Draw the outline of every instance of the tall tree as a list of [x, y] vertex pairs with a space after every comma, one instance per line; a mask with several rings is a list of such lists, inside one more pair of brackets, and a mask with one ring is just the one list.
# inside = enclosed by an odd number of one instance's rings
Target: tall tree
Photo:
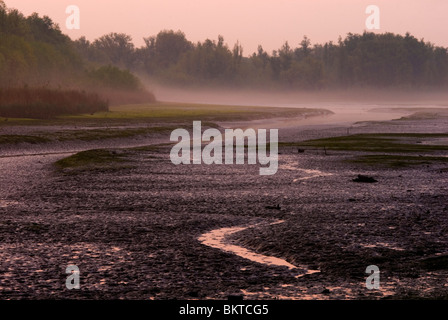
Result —
[[133, 59], [134, 47], [131, 36], [123, 33], [110, 33], [105, 35], [94, 41], [93, 45], [95, 49], [102, 53], [110, 61], [105, 61], [106, 63], [109, 62], [120, 67], [129, 68], [132, 64]]
[[182, 55], [192, 48], [192, 44], [187, 40], [184, 33], [180, 31], [175, 32], [172, 30], [165, 30], [158, 33], [155, 39], [149, 38], [145, 40], [148, 48], [153, 48], [154, 52], [154, 56], [157, 62], [162, 68], [166, 68], [174, 64], [179, 60]]

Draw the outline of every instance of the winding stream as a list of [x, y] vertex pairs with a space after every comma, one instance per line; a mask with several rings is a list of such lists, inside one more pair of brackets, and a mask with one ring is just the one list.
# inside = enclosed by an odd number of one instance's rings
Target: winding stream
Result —
[[307, 271], [296, 277], [299, 277], [321, 271], [318, 270], [311, 270], [304, 266], [296, 266], [280, 258], [265, 255], [257, 253], [236, 244], [228, 239], [229, 236], [238, 232], [251, 228], [263, 226], [269, 226], [285, 222], [282, 219], [271, 223], [258, 223], [246, 226], [226, 227], [212, 230], [200, 236], [198, 239], [204, 245], [237, 255], [238, 256], [249, 260], [255, 262], [271, 266], [281, 266], [286, 267], [291, 270], [296, 269], [304, 269]]

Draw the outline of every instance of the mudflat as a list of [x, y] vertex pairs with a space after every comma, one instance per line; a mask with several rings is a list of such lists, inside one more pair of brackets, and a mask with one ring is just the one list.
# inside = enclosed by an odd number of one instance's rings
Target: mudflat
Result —
[[[259, 165], [173, 165], [169, 157], [169, 130], [148, 131], [136, 136], [115, 136], [97, 140], [29, 141], [3, 143], [0, 159], [0, 297], [7, 299], [222, 299], [239, 294], [248, 299], [361, 299], [446, 298], [448, 269], [448, 128], [448, 119], [444, 117], [408, 117], [395, 121], [381, 121], [328, 125], [293, 125], [280, 129], [279, 168], [274, 176], [259, 176]], [[80, 290], [68, 290], [65, 286], [67, 265], [77, 265], [80, 270]], [[376, 264], [380, 271], [380, 290], [366, 289], [366, 267]], [[375, 183], [354, 182], [359, 174], [375, 178]], [[18, 126], [6, 130], [20, 136], [22, 130]], [[210, 233], [216, 241], [204, 241]], [[268, 261], [283, 261], [276, 265]]]

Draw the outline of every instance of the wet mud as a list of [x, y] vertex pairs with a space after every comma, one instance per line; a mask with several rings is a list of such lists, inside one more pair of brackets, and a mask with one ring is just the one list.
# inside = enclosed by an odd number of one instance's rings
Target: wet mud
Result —
[[[0, 298], [5, 299], [224, 299], [232, 295], [243, 295], [245, 299], [371, 299], [446, 298], [448, 294], [448, 164], [436, 163], [400, 168], [387, 168], [347, 162], [357, 152], [312, 150], [299, 153], [295, 147], [279, 147], [279, 171], [273, 176], [259, 176], [259, 165], [173, 165], [169, 158], [170, 146], [161, 145], [158, 137], [137, 142], [158, 147], [127, 151], [126, 160], [129, 166], [109, 167], [75, 171], [63, 171], [54, 166], [54, 162], [80, 149], [65, 145], [66, 151], [41, 148], [39, 152], [23, 156], [24, 146], [11, 146], [8, 156], [0, 157]], [[366, 123], [351, 127], [352, 132], [446, 132], [446, 119], [419, 121]], [[347, 126], [286, 128], [279, 131], [283, 141], [296, 141], [347, 134]], [[67, 266], [73, 264], [80, 268], [80, 290], [68, 290], [65, 286]], [[380, 290], [366, 289], [366, 267], [377, 265], [381, 273]], [[353, 181], [359, 174], [374, 177], [377, 183], [357, 183]], [[105, 143], [106, 148], [130, 147], [130, 141], [121, 140], [121, 144]], [[265, 257], [284, 262], [276, 264], [268, 263]]]

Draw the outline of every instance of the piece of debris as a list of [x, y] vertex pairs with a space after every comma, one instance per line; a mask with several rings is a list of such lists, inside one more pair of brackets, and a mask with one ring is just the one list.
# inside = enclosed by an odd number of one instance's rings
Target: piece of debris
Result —
[[280, 205], [278, 204], [275, 206], [267, 206], [264, 208], [269, 209], [281, 210]]
[[372, 177], [367, 176], [363, 175], [361, 175], [359, 174], [357, 178], [353, 179], [354, 182], [373, 183], [378, 181]]
[[326, 288], [320, 293], [325, 294], [329, 294], [330, 292], [330, 290]]
[[303, 153], [306, 151], [303, 149], [298, 148], [298, 150], [297, 148], [298, 153]]

